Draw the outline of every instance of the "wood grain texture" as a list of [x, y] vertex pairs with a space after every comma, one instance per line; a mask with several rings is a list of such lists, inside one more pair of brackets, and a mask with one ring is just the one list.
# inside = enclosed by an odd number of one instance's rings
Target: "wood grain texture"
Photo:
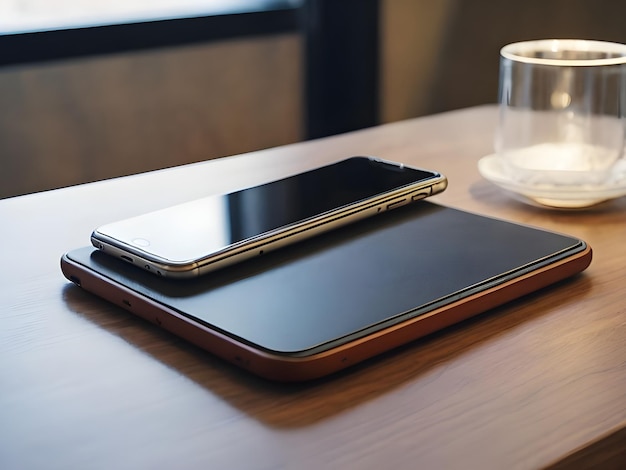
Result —
[[[479, 157], [491, 152], [496, 109], [487, 106], [406, 121], [343, 135], [196, 164], [0, 201], [1, 270], [0, 285], [0, 468], [354, 468], [539, 468], [551, 465], [595, 442], [606, 442], [612, 452], [623, 440], [603, 440], [625, 426], [626, 410], [626, 197], [585, 212], [548, 211], [521, 204], [479, 177], [476, 167]], [[96, 225], [171, 204], [264, 181], [357, 154], [369, 154], [439, 170], [449, 177], [450, 187], [434, 200], [446, 205], [568, 233], [586, 239], [594, 249], [594, 261], [585, 273], [323, 380], [304, 385], [277, 385], [254, 377], [65, 282], [58, 265], [62, 252], [88, 244], [89, 233]]]

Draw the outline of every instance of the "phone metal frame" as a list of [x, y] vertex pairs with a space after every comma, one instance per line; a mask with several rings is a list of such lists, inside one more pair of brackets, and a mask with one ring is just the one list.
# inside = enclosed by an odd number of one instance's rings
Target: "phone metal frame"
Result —
[[159, 276], [181, 279], [196, 277], [236, 263], [250, 259], [342, 226], [440, 193], [446, 189], [448, 182], [446, 177], [438, 172], [414, 167], [374, 157], [349, 157], [353, 158], [366, 158], [381, 163], [432, 173], [434, 177], [394, 189], [357, 203], [335, 209], [301, 221], [266, 232], [232, 244], [223, 249], [196, 260], [177, 262], [153, 255], [134, 246], [108, 236], [95, 229], [91, 235], [91, 242], [94, 247], [110, 255], [117, 257]]

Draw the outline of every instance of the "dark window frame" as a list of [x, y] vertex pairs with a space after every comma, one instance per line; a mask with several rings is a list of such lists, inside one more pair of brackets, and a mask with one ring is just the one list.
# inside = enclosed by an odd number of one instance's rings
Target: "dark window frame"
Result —
[[10, 66], [184, 45], [236, 38], [286, 33], [302, 34], [304, 41], [304, 88], [305, 96], [304, 137], [308, 139], [322, 137], [372, 126], [379, 124], [379, 27], [378, 22], [379, 0], [251, 0], [250, 5], [255, 7], [247, 11], [236, 11], [187, 17], [10, 33], [0, 33], [0, 68]]

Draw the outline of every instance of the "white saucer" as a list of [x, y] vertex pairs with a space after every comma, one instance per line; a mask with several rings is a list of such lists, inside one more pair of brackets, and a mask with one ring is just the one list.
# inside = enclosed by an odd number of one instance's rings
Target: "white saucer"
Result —
[[501, 157], [493, 154], [481, 158], [478, 164], [479, 171], [484, 178], [511, 193], [511, 195], [524, 202], [545, 207], [568, 209], [575, 209], [588, 207], [612, 199], [626, 195], [626, 173], [615, 179], [608, 184], [600, 185], [568, 186], [545, 185], [526, 185], [511, 179], [505, 172]]

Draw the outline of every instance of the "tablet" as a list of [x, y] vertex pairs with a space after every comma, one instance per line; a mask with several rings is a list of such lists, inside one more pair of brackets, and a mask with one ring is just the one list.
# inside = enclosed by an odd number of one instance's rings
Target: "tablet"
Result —
[[63, 274], [77, 285], [257, 375], [277, 381], [304, 381], [324, 376], [411, 341], [582, 271], [591, 263], [591, 248], [583, 241], [573, 237], [470, 213], [427, 202], [420, 202], [336, 230], [195, 279], [175, 280], [160, 278], [90, 247], [70, 251], [61, 258]]

